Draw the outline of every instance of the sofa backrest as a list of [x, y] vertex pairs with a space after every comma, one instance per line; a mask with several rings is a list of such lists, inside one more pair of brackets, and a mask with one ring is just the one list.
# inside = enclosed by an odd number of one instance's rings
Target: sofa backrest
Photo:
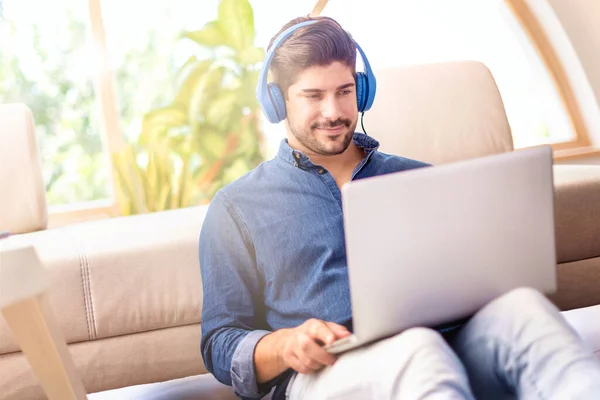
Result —
[[40, 160], [35, 135], [34, 121], [30, 111], [24, 104], [0, 104], [0, 231], [9, 231], [13, 233], [25, 233], [45, 229], [47, 225], [47, 208], [45, 191]]
[[440, 164], [514, 150], [512, 136], [502, 100], [494, 79], [488, 68], [481, 63], [472, 61], [460, 61], [407, 67], [391, 68], [376, 70], [377, 92], [373, 108], [364, 114], [364, 125], [367, 133], [380, 141], [382, 151], [436, 164]]

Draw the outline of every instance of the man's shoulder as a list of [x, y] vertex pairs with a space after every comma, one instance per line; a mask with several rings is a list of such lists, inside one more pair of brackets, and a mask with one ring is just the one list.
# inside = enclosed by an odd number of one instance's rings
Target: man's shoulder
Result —
[[[260, 188], [272, 172], [272, 160], [263, 162], [253, 169], [235, 180], [219, 189], [211, 199], [203, 226], [203, 230], [211, 230], [215, 229], [220, 230], [224, 221], [230, 219], [241, 223], [244, 206], [251, 199], [255, 197], [257, 193], [261, 193]], [[207, 225], [206, 221], [210, 221]]]
[[379, 152], [377, 152], [377, 156], [381, 159], [379, 160], [388, 172], [394, 172], [426, 167], [430, 167], [432, 164], [418, 160], [397, 155], [390, 154]]
[[275, 167], [273, 164], [274, 160], [271, 160], [263, 162], [256, 167], [235, 180], [219, 189], [211, 202], [228, 203], [229, 206], [244, 200], [239, 198], [250, 196], [257, 191], [259, 191], [265, 180], [268, 180]]
[[271, 173], [273, 166], [273, 160], [269, 160], [261, 163], [257, 166], [232, 182], [220, 189], [219, 192], [228, 196], [232, 196], [236, 193], [251, 190], [257, 186], [262, 181], [265, 179], [267, 174]]

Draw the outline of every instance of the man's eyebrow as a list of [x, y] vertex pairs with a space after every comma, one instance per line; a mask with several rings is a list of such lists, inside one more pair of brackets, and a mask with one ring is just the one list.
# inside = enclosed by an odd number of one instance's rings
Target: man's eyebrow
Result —
[[353, 82], [349, 83], [347, 83], [338, 87], [337, 90], [342, 90], [350, 87], [354, 87], [355, 85], [355, 83]]
[[[307, 89], [302, 89], [301, 92], [306, 93], [321, 93], [326, 91], [322, 89], [313, 89], [309, 88]], [[340, 86], [336, 88], [336, 91], [342, 90], [350, 87], [354, 87], [355, 85], [355, 83], [351, 82], [353, 83], [347, 83]]]

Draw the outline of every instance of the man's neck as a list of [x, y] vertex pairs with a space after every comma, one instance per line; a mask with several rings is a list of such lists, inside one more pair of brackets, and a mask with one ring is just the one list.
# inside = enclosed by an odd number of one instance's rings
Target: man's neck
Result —
[[332, 175], [337, 184], [340, 188], [351, 179], [352, 174], [357, 165], [362, 161], [365, 156], [365, 151], [353, 142], [351, 142], [347, 149], [343, 153], [335, 155], [323, 155], [312, 152], [302, 146], [296, 146], [290, 142], [290, 146], [298, 150], [302, 151], [305, 155], [309, 157], [313, 164], [322, 166]]

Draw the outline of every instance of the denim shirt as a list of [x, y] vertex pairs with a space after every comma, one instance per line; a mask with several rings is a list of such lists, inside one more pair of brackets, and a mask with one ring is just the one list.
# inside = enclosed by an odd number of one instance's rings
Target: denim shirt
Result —
[[[262, 337], [274, 330], [295, 327], [312, 318], [339, 323], [352, 330], [352, 318], [346, 260], [341, 193], [332, 175], [323, 167], [313, 164], [306, 155], [291, 148], [284, 138], [276, 156], [218, 192], [210, 204], [200, 235], [199, 250], [203, 289], [202, 334], [201, 349], [206, 367], [220, 382], [233, 386], [236, 395], [244, 399], [259, 399], [277, 385], [273, 399], [282, 398], [292, 370], [288, 370], [270, 382], [258, 386], [253, 360], [255, 346]], [[365, 156], [352, 173], [353, 180], [422, 167], [428, 164], [378, 152], [379, 142], [363, 133], [354, 133], [354, 143], [365, 150]]]

